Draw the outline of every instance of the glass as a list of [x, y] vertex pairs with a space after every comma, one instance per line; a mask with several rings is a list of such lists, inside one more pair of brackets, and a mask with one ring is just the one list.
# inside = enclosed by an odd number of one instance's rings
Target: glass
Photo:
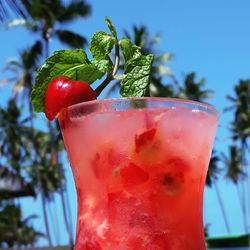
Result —
[[218, 113], [213, 107], [196, 102], [169, 98], [122, 98], [91, 101], [71, 106], [61, 113], [59, 119], [60, 125], [75, 181], [78, 199], [78, 214], [75, 250], [185, 250], [205, 250], [205, 244], [202, 217], [203, 194], [206, 175], [218, 121]]

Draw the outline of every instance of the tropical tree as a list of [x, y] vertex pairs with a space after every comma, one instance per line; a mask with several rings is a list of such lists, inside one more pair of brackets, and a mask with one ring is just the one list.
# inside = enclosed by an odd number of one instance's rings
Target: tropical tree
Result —
[[214, 149], [209, 163], [208, 171], [206, 179], [206, 184], [209, 188], [214, 187], [216, 195], [222, 214], [226, 229], [228, 234], [231, 232], [228, 220], [225, 209], [222, 197], [220, 193], [219, 187], [217, 181], [218, 183], [218, 177], [221, 172], [222, 169], [219, 166], [219, 164], [221, 160], [216, 151]]
[[26, 246], [34, 246], [39, 237], [43, 236], [43, 234], [37, 231], [30, 225], [30, 220], [36, 219], [36, 215], [31, 215], [24, 219], [22, 215], [20, 206], [14, 204], [8, 203], [1, 203], [0, 206], [0, 247], [10, 247], [19, 246], [17, 247]]
[[32, 226], [27, 224], [30, 219], [35, 218], [33, 215], [26, 220], [22, 220], [20, 207], [17, 207], [14, 202], [16, 197], [31, 196], [35, 196], [35, 191], [28, 175], [27, 169], [29, 168], [32, 163], [32, 147], [30, 147], [31, 141], [29, 140], [32, 130], [28, 125], [28, 119], [21, 116], [21, 109], [17, 107], [15, 99], [10, 99], [6, 108], [0, 108], [0, 169], [0, 246], [3, 245], [13, 246], [33, 244], [41, 234], [36, 231]]
[[[6, 26], [10, 28], [18, 26], [24, 26], [35, 35], [38, 39], [33, 42], [35, 43], [25, 50], [21, 51], [19, 60], [10, 60], [4, 69], [12, 71], [13, 76], [3, 81], [6, 83], [12, 83], [14, 92], [15, 101], [23, 107], [27, 106], [30, 114], [29, 122], [32, 129], [31, 137], [35, 151], [34, 154], [33, 165], [29, 167], [32, 183], [35, 188], [41, 192], [46, 233], [49, 242], [49, 246], [52, 246], [46, 207], [46, 200], [50, 201], [53, 200], [53, 192], [60, 191], [66, 228], [69, 236], [69, 244], [73, 245], [72, 231], [70, 228], [70, 223], [66, 208], [65, 199], [65, 189], [63, 169], [60, 159], [60, 151], [62, 151], [62, 141], [59, 133], [57, 124], [48, 123], [49, 132], [36, 131], [34, 127], [34, 116], [30, 103], [29, 98], [36, 70], [41, 63], [43, 59], [49, 55], [49, 45], [51, 38], [55, 38], [71, 47], [83, 47], [87, 40], [82, 36], [67, 29], [63, 29], [63, 25], [72, 21], [79, 17], [87, 17], [90, 12], [90, 6], [84, 1], [73, 1], [66, 4], [59, 0], [53, 1], [44, 1], [38, 0], [26, 1], [24, 0], [17, 3], [15, 8], [16, 1], [9, 1], [0, 5], [0, 13], [2, 13], [2, 19], [7, 19], [8, 15], [6, 14], [8, 10], [14, 10], [19, 18], [8, 21]], [[39, 150], [41, 144], [44, 150]]]
[[87, 17], [90, 12], [90, 6], [84, 1], [72, 1], [67, 5], [63, 4], [63, 2], [59, 0], [52, 1], [46, 0], [45, 1], [39, 0], [35, 0], [29, 1], [23, 0], [22, 3], [25, 15], [25, 18], [14, 19], [8, 22], [6, 26], [10, 28], [18, 26], [24, 26], [30, 31], [38, 36], [42, 42], [44, 47], [42, 51], [44, 52], [44, 56], [48, 58], [49, 52], [49, 42], [51, 38], [58, 38], [62, 42], [69, 46], [73, 47], [83, 47], [86, 42], [86, 38], [80, 35], [69, 30], [63, 28], [63, 25], [73, 21], [80, 17]]
[[250, 213], [250, 202], [248, 197], [250, 197], [250, 193], [249, 189], [250, 185], [248, 164], [247, 153], [249, 153], [250, 123], [250, 80], [240, 80], [238, 84], [234, 87], [235, 96], [227, 96], [227, 99], [231, 101], [232, 105], [225, 110], [228, 111], [233, 111], [233, 120], [230, 125], [230, 131], [232, 140], [233, 142], [231, 147], [230, 145], [229, 157], [224, 156], [227, 169], [227, 177], [231, 180], [237, 185], [237, 189], [240, 200], [243, 217], [245, 233], [249, 231], [248, 226], [249, 226], [248, 217]]
[[184, 82], [183, 84], [177, 83], [179, 82], [175, 80], [175, 84], [177, 85], [177, 97], [179, 98], [192, 100], [197, 101], [204, 102], [212, 97], [213, 91], [205, 89], [204, 89], [206, 81], [205, 78], [203, 78], [198, 81], [196, 79], [196, 75], [193, 71], [185, 76]]

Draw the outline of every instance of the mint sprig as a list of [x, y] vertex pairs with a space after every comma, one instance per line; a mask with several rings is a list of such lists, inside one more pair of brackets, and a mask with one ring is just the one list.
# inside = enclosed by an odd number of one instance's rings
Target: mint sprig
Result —
[[[82, 49], [68, 50], [60, 50], [55, 52], [51, 57], [47, 58], [42, 66], [38, 70], [35, 80], [35, 84], [32, 90], [31, 99], [33, 105], [34, 111], [39, 112], [44, 111], [44, 97], [48, 85], [53, 78], [63, 75], [75, 80], [79, 80], [84, 81], [90, 84], [101, 78], [106, 74], [106, 77], [103, 82], [95, 90], [98, 96], [111, 80], [115, 79], [119, 67], [120, 57], [120, 47], [122, 51], [124, 66], [124, 73], [119, 76], [121, 87], [120, 92], [123, 97], [140, 97], [149, 95], [149, 88], [151, 69], [153, 59], [153, 55], [142, 55], [140, 48], [132, 43], [129, 39], [124, 38], [119, 41], [117, 37], [117, 32], [114, 26], [107, 16], [105, 20], [110, 31], [110, 33], [102, 31], [96, 32], [93, 36], [90, 43], [90, 51], [92, 55], [92, 60], [88, 59], [86, 52]], [[114, 63], [111, 59], [110, 56], [114, 49]]]

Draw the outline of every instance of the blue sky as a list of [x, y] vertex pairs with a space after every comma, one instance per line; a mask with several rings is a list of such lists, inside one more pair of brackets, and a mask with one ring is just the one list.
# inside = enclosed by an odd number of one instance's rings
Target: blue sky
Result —
[[[231, 113], [225, 114], [221, 111], [230, 104], [224, 96], [233, 94], [233, 86], [241, 79], [250, 78], [250, 17], [249, 13], [250, 2], [246, 0], [237, 1], [233, 0], [214, 0], [206, 1], [196, 0], [182, 1], [178, 0], [166, 1], [159, 0], [149, 1], [135, 0], [118, 1], [108, 0], [104, 1], [92, 0], [92, 15], [87, 19], [77, 21], [73, 24], [67, 25], [72, 29], [83, 34], [89, 39], [96, 30], [107, 30], [103, 19], [106, 15], [110, 17], [117, 28], [119, 36], [123, 35], [123, 29], [131, 30], [133, 25], [146, 25], [152, 35], [160, 32], [162, 38], [158, 46], [159, 50], [172, 53], [176, 56], [168, 65], [179, 80], [184, 79], [184, 74], [193, 71], [197, 72], [197, 79], [206, 78], [206, 88], [214, 90], [214, 95], [210, 102], [221, 112], [220, 124], [215, 145], [217, 150], [227, 153], [227, 147], [229, 143], [227, 128], [232, 117]], [[3, 68], [7, 58], [18, 56], [18, 51], [33, 43], [33, 37], [22, 28], [17, 28], [7, 31], [1, 27], [0, 32], [0, 67]], [[221, 176], [219, 183], [219, 187], [230, 223], [232, 234], [243, 233], [243, 224], [236, 194], [236, 188]], [[206, 223], [210, 224], [209, 231], [211, 235], [225, 235], [226, 231], [218, 205], [214, 189], [207, 188], [205, 194], [204, 219]], [[74, 220], [76, 211], [74, 186], [69, 166], [67, 170], [68, 184], [72, 212]], [[33, 200], [26, 198], [23, 203], [25, 216], [31, 213], [41, 214], [39, 201], [33, 205]], [[0, 92], [0, 104], [4, 106], [11, 91], [6, 88]], [[56, 49], [65, 48], [56, 41], [51, 41], [51, 52]], [[63, 226], [61, 226], [61, 243], [66, 243]], [[36, 224], [39, 229], [43, 229], [43, 224], [41, 220], [37, 220]], [[0, 80], [8, 75], [0, 71]], [[59, 216], [62, 215], [60, 209], [56, 208]]]

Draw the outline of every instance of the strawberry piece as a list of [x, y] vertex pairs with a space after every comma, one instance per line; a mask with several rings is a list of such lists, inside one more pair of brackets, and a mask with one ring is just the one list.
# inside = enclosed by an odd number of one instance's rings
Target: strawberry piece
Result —
[[152, 129], [146, 131], [140, 134], [135, 136], [135, 152], [138, 153], [139, 153], [142, 148], [152, 141], [155, 136], [156, 132], [156, 128], [152, 128]]
[[190, 166], [189, 166], [187, 162], [186, 162], [180, 158], [174, 158], [167, 161], [166, 164], [168, 171], [165, 172], [162, 176], [162, 183], [165, 187], [166, 189], [166, 193], [170, 195], [175, 195], [179, 193], [183, 187], [183, 185], [185, 182], [185, 174], [188, 170]]
[[96, 94], [94, 90], [90, 86], [90, 85], [85, 82], [81, 81], [72, 80], [65, 76], [58, 76], [51, 81], [48, 86], [45, 95], [45, 114], [48, 120], [52, 120], [59, 114], [62, 109], [74, 104], [75, 104], [96, 99]]
[[135, 186], [142, 184], [148, 180], [149, 178], [149, 174], [145, 171], [133, 163], [130, 163], [128, 166], [124, 167], [121, 169], [120, 174], [122, 178], [122, 182], [125, 188], [132, 188]]

